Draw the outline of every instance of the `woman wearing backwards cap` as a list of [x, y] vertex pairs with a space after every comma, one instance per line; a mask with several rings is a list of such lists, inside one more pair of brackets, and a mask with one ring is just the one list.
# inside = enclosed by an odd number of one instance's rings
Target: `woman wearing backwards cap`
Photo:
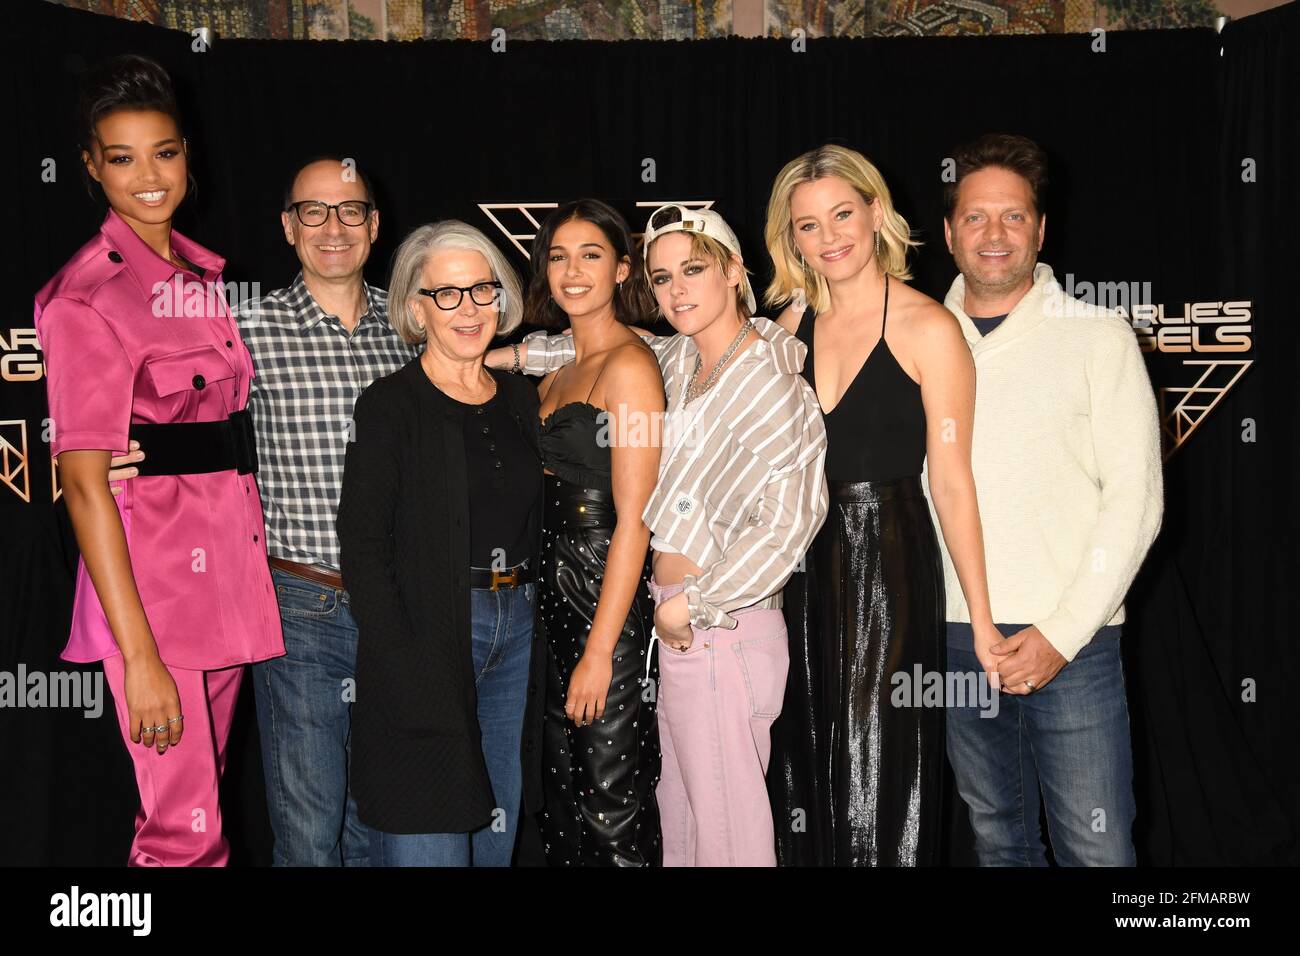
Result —
[[[656, 632], [661, 644], [658, 716], [664, 767], [658, 790], [665, 866], [775, 866], [773, 821], [765, 781], [770, 749], [769, 730], [782, 705], [789, 661], [780, 592], [825, 518], [828, 504], [824, 474], [825, 434], [815, 395], [799, 374], [806, 347], [772, 322], [752, 317], [755, 304], [734, 233], [717, 213], [669, 204], [652, 213], [644, 236], [645, 272], [660, 308], [679, 334], [653, 343], [664, 377], [666, 408], [658, 482], [642, 516], [651, 529]], [[573, 357], [565, 336], [532, 336], [528, 344], [528, 371], [557, 367]], [[504, 364], [511, 353], [501, 350], [491, 358]]]

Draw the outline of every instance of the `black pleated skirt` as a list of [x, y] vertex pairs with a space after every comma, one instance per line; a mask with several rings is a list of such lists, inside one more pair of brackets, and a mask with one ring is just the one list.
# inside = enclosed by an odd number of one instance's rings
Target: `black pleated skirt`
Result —
[[772, 756], [768, 780], [775, 818], [778, 862], [784, 866], [910, 866], [939, 864], [945, 820], [944, 708], [894, 705], [894, 676], [943, 671], [945, 603], [942, 562], [937, 538], [919, 476], [880, 482], [830, 482], [830, 513], [807, 555], [805, 571], [794, 575], [784, 592], [791, 670], [782, 714], [772, 728]]

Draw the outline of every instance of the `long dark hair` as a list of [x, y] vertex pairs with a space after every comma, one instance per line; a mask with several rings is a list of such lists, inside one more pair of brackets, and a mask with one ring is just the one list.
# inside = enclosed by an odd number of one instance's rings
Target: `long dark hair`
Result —
[[[154, 60], [140, 55], [126, 54], [105, 60], [89, 68], [80, 79], [77, 119], [78, 147], [93, 155], [97, 139], [96, 125], [103, 118], [120, 110], [155, 111], [168, 115], [175, 123], [179, 134], [184, 137], [181, 115], [171, 80], [164, 68]], [[102, 192], [96, 193], [93, 180], [85, 169], [84, 163], [79, 163], [88, 192], [95, 199], [103, 198]], [[197, 185], [189, 172], [187, 193], [192, 195]]]
[[568, 317], [551, 296], [548, 275], [548, 256], [556, 231], [565, 223], [577, 220], [591, 223], [601, 230], [612, 248], [616, 260], [621, 262], [626, 256], [632, 266], [629, 276], [616, 290], [613, 300], [614, 314], [618, 321], [629, 325], [652, 321], [655, 306], [640, 269], [640, 255], [625, 219], [608, 204], [596, 199], [579, 199], [561, 204], [543, 221], [532, 244], [530, 260], [532, 272], [525, 299], [525, 322], [545, 328], [562, 329], [568, 325]]

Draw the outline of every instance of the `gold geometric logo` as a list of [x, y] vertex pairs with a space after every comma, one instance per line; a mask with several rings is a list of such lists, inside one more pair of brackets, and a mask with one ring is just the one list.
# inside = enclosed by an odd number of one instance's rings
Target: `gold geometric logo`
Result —
[[[540, 202], [517, 202], [479, 203], [478, 207], [521, 254], [528, 258], [531, 252], [523, 243], [533, 241], [546, 213], [558, 207], [558, 202]], [[716, 200], [694, 200], [690, 201], [664, 200], [660, 201], [640, 201], [635, 203], [635, 208], [655, 209], [669, 202], [675, 202], [687, 208], [698, 209], [710, 209]], [[643, 233], [633, 232], [633, 237], [638, 240]]]
[[1200, 366], [1204, 369], [1191, 387], [1160, 387], [1160, 412], [1165, 463], [1182, 446], [1210, 412], [1217, 406], [1253, 363], [1251, 359], [1229, 360], [1182, 360], [1183, 367]]
[[[523, 203], [481, 203], [477, 206], [525, 257], [529, 257], [529, 250], [521, 244], [521, 240], [530, 241], [535, 237], [541, 221], [534, 215], [534, 211], [549, 210], [559, 207], [557, 202]], [[511, 227], [502, 221], [503, 218], [511, 220]], [[524, 230], [520, 232], [512, 232], [511, 228]]]
[[25, 502], [30, 503], [30, 479], [28, 463], [27, 420], [0, 420], [0, 481], [7, 486]]

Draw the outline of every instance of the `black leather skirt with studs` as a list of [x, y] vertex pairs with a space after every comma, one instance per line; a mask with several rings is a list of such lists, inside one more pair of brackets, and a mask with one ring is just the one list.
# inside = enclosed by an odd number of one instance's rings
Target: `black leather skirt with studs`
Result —
[[654, 605], [648, 591], [649, 558], [612, 656], [613, 674], [603, 716], [588, 725], [577, 726], [564, 713], [570, 678], [582, 657], [597, 607], [616, 516], [612, 491], [584, 487], [548, 474], [545, 479], [542, 553], [538, 579], [539, 621], [545, 629], [547, 655], [542, 769], [545, 805], [538, 818], [548, 863], [554, 866], [658, 866], [661, 862], [661, 835], [655, 792], [661, 765], [656, 709], [657, 675], [651, 644]]

